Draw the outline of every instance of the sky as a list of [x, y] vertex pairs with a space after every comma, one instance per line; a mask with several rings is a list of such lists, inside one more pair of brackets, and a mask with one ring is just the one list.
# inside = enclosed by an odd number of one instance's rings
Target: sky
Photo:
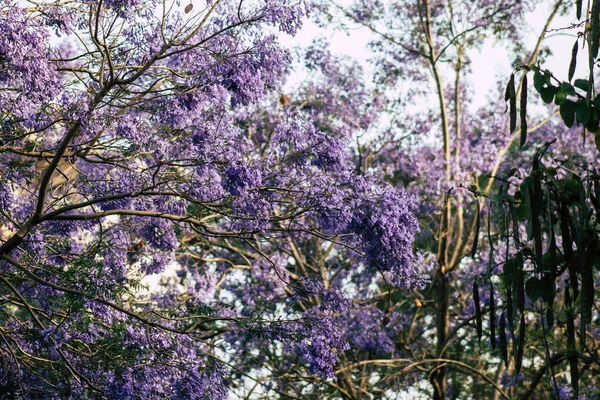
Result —
[[[492, 41], [488, 40], [481, 50], [470, 54], [473, 77], [468, 79], [474, 83], [473, 100], [471, 104], [472, 111], [489, 102], [486, 98], [492, 94], [492, 98], [498, 98], [497, 87], [498, 80], [508, 82], [511, 70], [511, 62], [507, 50], [500, 45], [494, 45]], [[320, 37], [327, 38], [333, 52], [346, 55], [356, 59], [364, 65], [368, 74], [367, 60], [370, 55], [368, 48], [368, 42], [373, 36], [366, 28], [356, 29], [348, 33], [333, 29], [321, 28], [309, 20], [295, 37], [281, 35], [280, 42], [285, 46], [306, 46], [313, 40]], [[577, 31], [570, 29], [546, 34], [546, 45], [551, 49], [552, 53], [545, 61], [542, 68], [551, 70], [553, 74], [561, 79], [567, 80], [568, 64], [572, 47], [575, 41]], [[525, 40], [528, 49], [532, 49], [550, 13], [549, 4], [545, 4], [528, 13], [525, 18], [527, 36]], [[551, 25], [550, 30], [563, 28], [577, 22], [575, 15], [557, 16]], [[584, 66], [587, 61], [587, 51], [579, 50], [578, 69], [576, 75], [583, 78], [587, 76], [587, 70]], [[299, 81], [303, 78], [299, 70]]]

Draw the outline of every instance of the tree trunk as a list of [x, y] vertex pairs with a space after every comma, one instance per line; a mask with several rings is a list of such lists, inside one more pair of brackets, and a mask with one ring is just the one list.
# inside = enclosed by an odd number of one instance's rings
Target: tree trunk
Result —
[[[446, 275], [444, 266], [440, 265], [440, 269], [437, 272], [433, 284], [435, 303], [437, 308], [436, 319], [436, 334], [437, 338], [436, 351], [437, 358], [443, 358], [446, 350], [446, 346], [448, 335], [448, 327], [449, 317], [448, 313], [449, 305], [450, 283], [448, 276]], [[434, 400], [445, 400], [447, 389], [447, 367], [440, 367], [438, 365], [431, 376], [430, 380], [434, 388]]]

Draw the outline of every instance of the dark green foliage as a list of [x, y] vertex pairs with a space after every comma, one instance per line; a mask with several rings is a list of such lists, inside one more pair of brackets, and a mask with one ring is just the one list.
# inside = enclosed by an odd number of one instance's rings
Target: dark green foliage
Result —
[[[548, 104], [554, 102], [559, 108], [560, 116], [567, 127], [573, 127], [575, 124], [582, 125], [590, 132], [597, 132], [599, 127], [599, 115], [598, 108], [600, 101], [597, 96], [592, 103], [588, 100], [592, 89], [590, 81], [586, 79], [576, 79], [573, 84], [570, 83], [575, 72], [578, 41], [576, 41], [572, 51], [571, 61], [569, 67], [569, 82], [561, 82], [554, 78], [551, 72], [547, 70], [541, 70], [537, 65], [530, 68], [534, 73], [534, 88], [539, 94], [542, 101]], [[526, 133], [527, 99], [525, 90], [522, 90], [520, 102], [521, 132], [521, 147], [526, 139]], [[525, 75], [523, 82], [525, 87], [527, 81]], [[553, 79], [558, 86], [552, 84]]]
[[575, 103], [574, 103], [570, 101], [565, 101], [564, 103], [560, 105], [560, 114], [566, 126], [570, 128], [574, 125], [576, 108]]
[[[513, 339], [512, 354], [516, 374], [522, 369], [526, 350], [539, 333], [527, 324], [528, 312], [537, 312], [540, 320], [545, 316], [545, 325], [555, 336], [557, 323], [564, 333], [564, 337], [545, 336], [544, 343], [549, 357], [559, 353], [565, 354], [564, 360], [568, 363], [571, 388], [576, 395], [579, 390], [583, 372], [582, 357], [586, 357], [590, 350], [587, 339], [591, 327], [598, 328], [595, 301], [598, 289], [595, 283], [595, 266], [600, 257], [600, 231], [597, 227], [594, 217], [600, 208], [600, 175], [590, 170], [583, 176], [576, 175], [567, 168], [557, 171], [555, 167], [547, 167], [544, 155], [551, 144], [547, 143], [534, 154], [530, 175], [524, 178], [518, 190], [512, 195], [500, 189], [500, 199], [516, 224], [524, 223], [527, 227], [527, 238], [523, 241], [516, 240], [518, 251], [504, 262], [501, 278], [506, 309], [500, 320], [500, 352], [504, 361], [509, 355], [507, 350], [509, 339]], [[585, 120], [583, 108], [587, 103], [581, 98], [577, 104], [583, 109], [575, 116], [582, 124]], [[499, 236], [506, 238], [512, 237], [505, 226], [505, 232]], [[561, 91], [570, 92], [568, 85], [561, 85]], [[495, 336], [495, 327], [490, 326], [490, 334]], [[527, 305], [526, 297], [531, 301], [532, 306]]]

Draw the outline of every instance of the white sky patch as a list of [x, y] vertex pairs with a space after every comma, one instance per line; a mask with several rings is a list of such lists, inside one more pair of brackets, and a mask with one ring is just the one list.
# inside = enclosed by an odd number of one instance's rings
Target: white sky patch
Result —
[[[503, 93], [497, 93], [497, 84], [498, 80], [507, 82], [512, 71], [510, 55], [505, 45], [499, 44], [494, 44], [492, 39], [488, 39], [479, 51], [472, 51], [469, 55], [473, 73], [469, 76], [469, 80], [473, 85], [472, 91], [473, 95], [470, 111], [474, 111], [491, 101], [503, 101]], [[366, 28], [359, 28], [343, 31], [319, 27], [313, 21], [306, 21], [303, 27], [294, 38], [285, 34], [280, 34], [279, 41], [284, 47], [307, 46], [314, 40], [323, 36], [329, 41], [331, 51], [335, 54], [348, 56], [358, 61], [365, 69], [365, 74], [369, 74], [371, 69], [367, 61], [373, 55], [368, 48], [368, 43], [375, 36]], [[572, 29], [556, 31], [552, 30], [568, 27], [577, 22], [575, 16], [570, 14], [566, 16], [556, 16], [549, 28], [544, 45], [551, 50], [551, 55], [545, 58], [542, 68], [550, 70], [558, 79], [567, 81], [567, 77], [571, 50], [576, 39], [578, 30]], [[533, 11], [526, 14], [524, 27], [526, 51], [532, 51], [551, 11], [549, 3], [540, 6]], [[587, 49], [579, 47], [577, 69], [574, 79], [580, 78], [584, 79], [588, 76], [587, 59]], [[298, 70], [288, 83], [293, 86], [303, 81], [306, 77], [306, 71]]]

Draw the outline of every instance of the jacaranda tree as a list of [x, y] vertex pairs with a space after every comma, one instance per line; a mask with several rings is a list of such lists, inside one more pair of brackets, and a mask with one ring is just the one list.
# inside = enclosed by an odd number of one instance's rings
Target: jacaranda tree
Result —
[[[339, 318], [350, 311], [353, 291], [343, 290], [344, 282], [358, 281], [361, 288], [373, 279], [392, 287], [416, 287], [422, 284], [411, 245], [418, 225], [412, 214], [413, 202], [404, 192], [380, 181], [376, 175], [355, 170], [348, 144], [368, 119], [339, 121], [318, 111], [318, 101], [291, 105], [287, 96], [275, 95], [292, 62], [290, 53], [277, 44], [278, 34], [295, 34], [311, 4], [281, 0], [265, 2], [217, 0], [199, 4], [137, 0], [29, 2], [2, 1], [0, 8], [0, 391], [5, 398], [146, 398], [219, 399], [254, 378], [259, 396], [287, 396], [286, 390], [246, 370], [243, 362], [270, 355], [279, 358], [279, 370], [306, 371], [305, 381], [333, 382], [334, 366], [350, 346]], [[374, 314], [369, 321], [378, 326], [387, 316]], [[340, 276], [335, 285], [328, 284], [333, 275]], [[294, 396], [303, 397], [301, 385]], [[162, 276], [152, 283], [147, 276]]]

